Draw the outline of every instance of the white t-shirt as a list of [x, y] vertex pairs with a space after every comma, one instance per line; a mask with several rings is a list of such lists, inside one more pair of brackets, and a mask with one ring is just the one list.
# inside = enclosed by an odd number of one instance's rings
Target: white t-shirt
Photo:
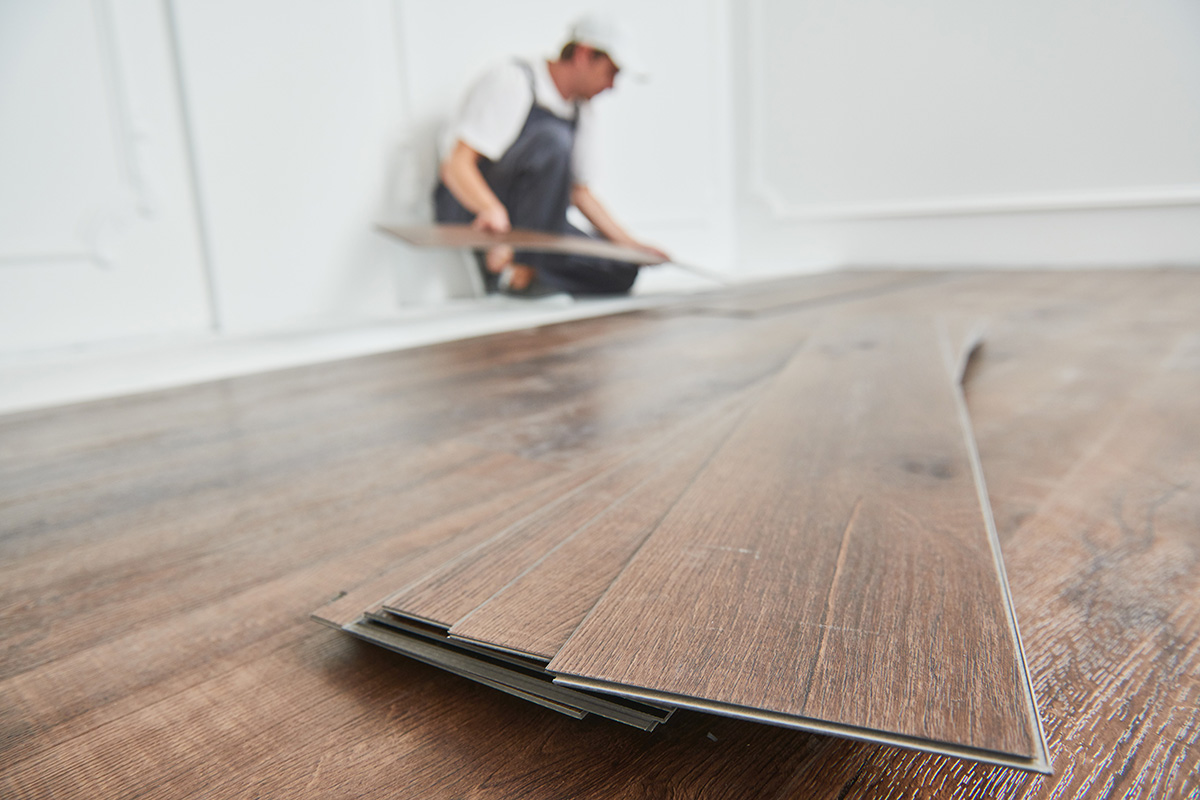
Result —
[[[460, 108], [445, 132], [441, 142], [441, 157], [446, 157], [459, 139], [490, 160], [498, 160], [517, 139], [533, 104], [527, 72], [516, 62], [509, 60], [488, 70], [470, 88]], [[594, 123], [589, 102], [578, 103], [579, 112], [572, 157], [575, 183], [587, 184], [592, 173]], [[576, 104], [562, 97], [550, 76], [547, 62], [543, 58], [527, 61], [532, 69], [537, 103], [561, 119], [573, 119], [576, 114]]]

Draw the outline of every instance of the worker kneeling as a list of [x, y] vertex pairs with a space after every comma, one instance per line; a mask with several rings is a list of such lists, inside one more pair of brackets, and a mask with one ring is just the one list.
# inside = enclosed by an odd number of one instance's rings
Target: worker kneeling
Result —
[[[617, 28], [606, 18], [589, 16], [575, 24], [557, 60], [511, 61], [489, 70], [471, 87], [459, 112], [442, 143], [444, 155], [435, 196], [436, 219], [443, 223], [470, 223], [478, 230], [502, 234], [516, 228], [579, 236], [587, 235], [567, 221], [567, 209], [573, 204], [594, 227], [600, 236], [616, 244], [638, 248], [661, 260], [669, 260], [664, 252], [634, 239], [613, 218], [588, 188], [594, 133], [590, 99], [611, 88], [628, 57]], [[529, 296], [563, 292], [579, 295], [624, 294], [632, 288], [640, 268], [633, 264], [594, 257], [515, 251], [509, 246], [497, 246], [480, 255], [480, 267], [489, 293], [499, 291]]]

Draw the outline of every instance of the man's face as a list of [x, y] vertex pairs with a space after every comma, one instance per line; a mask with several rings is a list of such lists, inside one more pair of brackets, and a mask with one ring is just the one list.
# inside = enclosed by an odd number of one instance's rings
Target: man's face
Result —
[[615, 78], [619, 70], [610, 57], [605, 54], [601, 54], [589, 48], [580, 48], [576, 54], [579, 66], [578, 94], [583, 99], [591, 99], [602, 92], [613, 87]]

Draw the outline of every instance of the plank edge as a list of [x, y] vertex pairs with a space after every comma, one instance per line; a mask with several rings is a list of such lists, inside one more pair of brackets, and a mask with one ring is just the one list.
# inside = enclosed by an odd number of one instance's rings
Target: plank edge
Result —
[[680, 695], [573, 676], [557, 675], [553, 682], [566, 686], [620, 696], [645, 702], [659, 703], [727, 717], [871, 743], [893, 746], [939, 755], [949, 756], [991, 765], [1015, 768], [1047, 775], [1052, 774], [1052, 767], [1044, 752], [1039, 751], [1031, 758], [922, 739], [797, 716], [761, 710]]
[[1044, 774], [1053, 774], [1046, 733], [1038, 707], [1015, 609], [979, 452], [962, 382], [971, 359], [983, 345], [983, 324], [978, 322], [969, 332], [956, 357], [945, 324], [937, 325], [938, 338], [952, 379], [952, 392], [968, 457], [971, 467], [994, 567], [1003, 596], [1005, 614], [1007, 618], [1017, 661], [1033, 747], [1032, 759], [1045, 765]]

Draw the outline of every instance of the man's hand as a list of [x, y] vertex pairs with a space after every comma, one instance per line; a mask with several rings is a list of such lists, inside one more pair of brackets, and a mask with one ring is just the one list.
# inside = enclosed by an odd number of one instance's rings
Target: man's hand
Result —
[[657, 247], [646, 243], [641, 242], [628, 236], [621, 237], [623, 238], [611, 240], [615, 244], [642, 251], [658, 259], [654, 264], [659, 264], [669, 262], [672, 260], [669, 254]]
[[641, 250], [659, 259], [657, 263], [663, 263], [671, 260], [670, 256], [664, 251], [656, 247], [636, 241], [623, 227], [618, 224], [585, 184], [575, 184], [572, 188], [571, 201], [603, 237], [616, 244]]
[[634, 241], [633, 246], [659, 259], [658, 264], [669, 262], [673, 259], [666, 252], [654, 246], [647, 244]]
[[499, 203], [485, 208], [477, 214], [472, 224], [472, 228], [479, 231], [494, 233], [508, 233], [512, 227], [506, 208]]
[[440, 177], [453, 196], [466, 208], [476, 213], [472, 226], [475, 230], [492, 233], [508, 233], [512, 227], [506, 208], [490, 188], [479, 169], [480, 154], [460, 139], [440, 167]]

